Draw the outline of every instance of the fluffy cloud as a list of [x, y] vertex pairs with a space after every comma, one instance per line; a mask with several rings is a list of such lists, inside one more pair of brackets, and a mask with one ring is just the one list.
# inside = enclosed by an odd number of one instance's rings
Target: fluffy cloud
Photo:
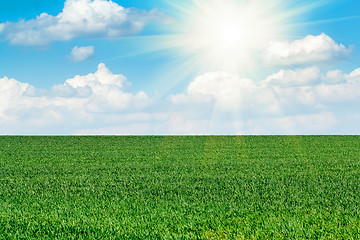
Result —
[[269, 85], [279, 86], [283, 87], [308, 86], [314, 85], [318, 83], [320, 83], [321, 79], [320, 69], [318, 67], [314, 66], [314, 67], [292, 70], [280, 70], [279, 72], [272, 75], [266, 78], [266, 80], [262, 83]]
[[353, 109], [352, 106], [360, 101], [360, 69], [357, 69], [349, 74], [344, 74], [340, 71], [336, 70], [323, 74], [318, 67], [311, 67], [309, 68], [290, 70], [282, 70], [257, 83], [250, 79], [243, 79], [236, 75], [219, 72], [209, 73], [203, 75], [196, 78], [189, 84], [186, 94], [173, 95], [169, 97], [170, 101], [175, 105], [188, 106], [189, 109], [194, 108], [203, 109], [205, 104], [212, 105], [215, 110], [224, 115], [224, 111], [234, 113], [230, 116], [241, 116], [246, 118], [263, 116], [295, 115], [312, 114], [322, 111], [338, 111], [338, 106], [340, 102], [343, 106], [349, 106], [348, 109]]
[[[278, 99], [281, 99], [280, 103], [282, 104], [281, 109], [290, 108], [303, 110], [304, 108], [316, 110], [323, 109], [333, 109], [339, 106], [340, 103], [344, 109], [345, 109], [354, 104], [358, 104], [360, 100], [360, 69], [357, 69], [349, 74], [345, 74], [338, 70], [333, 70], [321, 75], [319, 70], [314, 70], [315, 73], [312, 78], [314, 81], [310, 84], [294, 86], [286, 80], [284, 85], [283, 83], [281, 88], [270, 84], [267, 85], [273, 89]], [[296, 75], [300, 75], [305, 72], [308, 72], [311, 68], [301, 69], [290, 71]], [[304, 74], [304, 79], [306, 79]]]
[[54, 95], [58, 94], [61, 97], [87, 99], [83, 106], [83, 108], [90, 112], [97, 112], [118, 111], [131, 108], [136, 109], [146, 106], [149, 100], [147, 94], [141, 91], [135, 94], [124, 91], [131, 85], [127, 82], [126, 77], [120, 74], [114, 74], [103, 64], [99, 64], [98, 69], [94, 74], [89, 74], [85, 76], [77, 76], [71, 79], [66, 80], [65, 84], [55, 86], [52, 90]]
[[277, 73], [270, 76], [260, 83], [263, 86], [267, 86], [268, 88], [272, 88], [276, 96], [282, 104], [282, 108], [286, 106], [294, 108], [299, 106], [298, 104], [313, 108], [332, 108], [334, 104], [346, 103], [351, 105], [360, 101], [360, 69], [355, 70], [349, 74], [345, 74], [340, 70], [332, 70], [322, 75], [318, 67], [313, 67], [309, 68], [292, 70], [282, 70]]
[[284, 117], [280, 117], [256, 119], [251, 119], [247, 121], [247, 125], [249, 133], [256, 134], [320, 134], [324, 134], [332, 128], [339, 122], [335, 114], [330, 112], [323, 112], [321, 113], [311, 114], [290, 116]]
[[253, 81], [249, 79], [242, 79], [238, 76], [222, 72], [211, 72], [198, 77], [192, 82], [190, 84], [187, 89], [188, 95], [196, 97], [201, 95], [204, 100], [207, 96], [213, 98], [216, 102], [224, 108], [234, 108], [235, 103], [237, 108], [244, 102], [247, 97], [247, 92], [250, 92], [254, 85]]
[[[62, 134], [182, 134], [294, 134], [355, 133], [359, 115], [357, 110], [360, 103], [360, 68], [348, 74], [335, 70], [323, 73], [315, 67], [291, 70], [283, 70], [257, 82], [237, 75], [221, 72], [207, 73], [195, 78], [189, 85], [185, 93], [169, 96], [168, 100], [150, 98], [143, 92], [131, 93], [129, 89], [131, 85], [123, 75], [113, 73], [103, 64], [99, 64], [97, 72], [71, 78], [47, 91], [40, 91], [28, 84], [4, 77], [0, 79], [0, 134], [23, 134], [27, 133]], [[300, 76], [308, 79], [303, 81]], [[294, 84], [289, 80], [294, 79]], [[353, 124], [348, 126], [343, 123]]]
[[324, 78], [324, 82], [327, 84], [334, 84], [341, 83], [345, 81], [345, 78], [343, 72], [340, 70], [331, 70], [333, 71], [329, 71]]
[[67, 0], [65, 4], [62, 12], [55, 16], [44, 13], [31, 20], [22, 20], [18, 22], [8, 22], [1, 25], [5, 39], [9, 40], [11, 44], [18, 45], [44, 45], [54, 41], [65, 41], [80, 37], [107, 38], [115, 38], [139, 33], [149, 21], [157, 20], [162, 21], [167, 17], [157, 10], [144, 11], [133, 8], [125, 8], [109, 0]]
[[228, 111], [237, 110], [251, 110], [268, 112], [269, 111], [276, 111], [276, 106], [273, 104], [277, 102], [272, 91], [273, 90], [256, 85], [253, 80], [249, 79], [241, 78], [237, 75], [221, 72], [211, 72], [198, 77], [192, 82], [190, 84], [187, 89], [187, 94], [169, 96], [171, 101], [176, 104], [200, 102], [208, 101], [207, 102], [213, 101], [217, 107]]
[[80, 61], [84, 61], [94, 56], [94, 46], [90, 46], [82, 47], [75, 46], [72, 50], [71, 53], [71, 58], [75, 61], [79, 62]]
[[30, 92], [33, 88], [31, 85], [24, 83], [19, 82], [14, 79], [10, 79], [6, 77], [2, 78], [0, 78], [0, 122], [11, 119], [11, 116], [7, 114], [7, 111], [14, 111], [14, 110], [19, 108], [19, 105], [23, 105], [26, 104], [26, 93]]
[[98, 69], [95, 73], [84, 76], [77, 76], [71, 79], [66, 80], [64, 84], [54, 86], [51, 90], [46, 92], [40, 91], [28, 84], [19, 82], [13, 79], [9, 79], [6, 77], [0, 79], [0, 122], [10, 124], [17, 121], [26, 122], [34, 126], [49, 126], [53, 124], [80, 125], [94, 121], [100, 115], [104, 113], [118, 113], [136, 111], [140, 111], [149, 104], [150, 99], [144, 92], [132, 93], [126, 91], [131, 85], [124, 76], [120, 74], [114, 74], [103, 64], [99, 64]]
[[349, 81], [351, 83], [355, 83], [360, 84], [360, 68], [359, 68], [355, 70], [348, 75], [343, 76], [348, 80], [346, 81]]
[[172, 95], [168, 98], [175, 105], [182, 106], [184, 112], [192, 112], [197, 115], [207, 105], [212, 105], [210, 117], [204, 113], [203, 118], [210, 121], [207, 125], [209, 134], [339, 134], [357, 131], [352, 120], [353, 131], [348, 127], [343, 126], [343, 123], [355, 118], [360, 100], [360, 68], [348, 74], [344, 74], [338, 69], [323, 74], [318, 67], [289, 70], [282, 70], [266, 78], [262, 81], [256, 82], [249, 79], [243, 79], [239, 76], [220, 72], [208, 73], [196, 78], [189, 85], [185, 94]]
[[[325, 83], [314, 87], [313, 91], [317, 98], [317, 101], [329, 104], [337, 104], [347, 102], [350, 104], [359, 104], [360, 100], [360, 68], [355, 70], [349, 74], [343, 74], [340, 70], [331, 71], [327, 73], [325, 79]], [[332, 77], [329, 79], [332, 81], [331, 84], [325, 84], [329, 81], [328, 77]], [[334, 81], [337, 84], [333, 84]]]
[[266, 50], [263, 56], [264, 61], [270, 64], [279, 65], [295, 65], [312, 64], [322, 62], [329, 62], [344, 58], [349, 56], [351, 49], [347, 48], [342, 44], [337, 43], [327, 35], [323, 33], [317, 36], [310, 35], [302, 39], [291, 42], [286, 41], [280, 42], [273, 42]]

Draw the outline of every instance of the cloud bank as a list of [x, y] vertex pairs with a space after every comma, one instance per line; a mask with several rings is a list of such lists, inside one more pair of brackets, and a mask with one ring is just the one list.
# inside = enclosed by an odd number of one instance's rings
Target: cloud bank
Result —
[[53, 16], [46, 13], [42, 13], [34, 19], [28, 20], [21, 20], [17, 22], [9, 22], [0, 24], [0, 33], [13, 45], [46, 45], [53, 41], [66, 41], [81, 37], [94, 38], [116, 38], [136, 34], [142, 31], [145, 25], [153, 21], [164, 21], [168, 18], [164, 14], [155, 9], [150, 11], [145, 11], [133, 8], [125, 8], [110, 0], [66, 0], [63, 11], [56, 16]]
[[[357, 107], [360, 103], [360, 68], [348, 74], [344, 74], [339, 70], [333, 70], [323, 74], [318, 67], [310, 67], [291, 70], [282, 70], [269, 76], [262, 81], [256, 82], [250, 79], [243, 79], [237, 75], [219, 72], [205, 74], [195, 79], [189, 85], [186, 93], [169, 96], [169, 101], [186, 111], [193, 108], [194, 114], [206, 105], [211, 105], [211, 122], [208, 127], [214, 127], [211, 133], [220, 134], [236, 133], [257, 134], [320, 134], [329, 133], [343, 134], [347, 132], [360, 133], [360, 128], [340, 131], [345, 128], [342, 124], [343, 119], [350, 118], [354, 119], [357, 112]], [[228, 125], [230, 129], [223, 127]]]
[[347, 74], [337, 70], [322, 72], [316, 67], [282, 70], [269, 76], [262, 81], [258, 81], [223, 72], [210, 72], [197, 77], [188, 85], [186, 92], [172, 95], [164, 99], [153, 97], [142, 91], [130, 92], [131, 84], [124, 75], [112, 73], [104, 64], [99, 64], [97, 71], [86, 75], [78, 75], [46, 91], [37, 89], [30, 85], [7, 77], [0, 78], [0, 134], [25, 134], [29, 133], [42, 134], [161, 134], [296, 134], [349, 133], [356, 134], [360, 132], [353, 128], [360, 117], [357, 111], [360, 101], [360, 68]]

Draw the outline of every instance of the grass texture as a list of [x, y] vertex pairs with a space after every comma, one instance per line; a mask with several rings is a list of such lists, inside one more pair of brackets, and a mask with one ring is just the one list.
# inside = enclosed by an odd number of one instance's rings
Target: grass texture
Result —
[[78, 137], [42, 137], [2, 136], [0, 140], [0, 239], [359, 239], [360, 233], [360, 136], [194, 136]]

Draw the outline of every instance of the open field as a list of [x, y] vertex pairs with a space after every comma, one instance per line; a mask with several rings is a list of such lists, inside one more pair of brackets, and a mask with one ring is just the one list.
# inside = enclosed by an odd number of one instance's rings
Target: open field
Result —
[[174, 137], [170, 136], [148, 137], [7, 137], [0, 137], [0, 239], [195, 239], [359, 239], [360, 233], [360, 136], [226, 136]]

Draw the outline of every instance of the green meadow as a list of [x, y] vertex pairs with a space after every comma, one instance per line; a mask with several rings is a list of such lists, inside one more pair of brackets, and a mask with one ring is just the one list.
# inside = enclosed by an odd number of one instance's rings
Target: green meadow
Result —
[[360, 239], [360, 136], [147, 136], [55, 137], [38, 137], [4, 136], [0, 139], [0, 239]]

